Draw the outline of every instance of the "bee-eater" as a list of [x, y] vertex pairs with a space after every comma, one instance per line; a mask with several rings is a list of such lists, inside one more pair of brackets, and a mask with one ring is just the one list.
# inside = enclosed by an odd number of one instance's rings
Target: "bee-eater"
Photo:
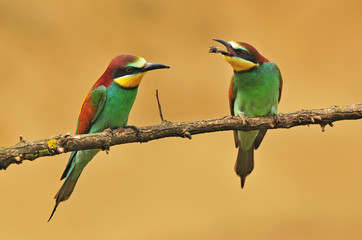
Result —
[[[282, 83], [282, 79], [280, 71], [276, 64], [263, 57], [254, 47], [247, 43], [231, 41], [227, 42], [223, 40], [213, 39], [226, 47], [227, 51], [223, 51], [213, 47], [209, 51], [215, 53], [220, 53], [226, 62], [230, 64], [234, 72], [229, 89], [229, 104], [232, 115], [244, 118], [244, 116], [254, 117], [267, 116], [275, 116], [277, 120], [278, 108], [278, 104], [281, 97]], [[267, 131], [265, 128], [260, 130], [244, 131], [234, 131], [235, 146], [238, 148], [238, 154], [235, 166], [235, 170], [241, 179], [241, 188], [243, 188], [246, 178], [252, 171], [254, 167], [254, 149], [258, 148]]]
[[[145, 73], [155, 69], [169, 68], [169, 66], [156, 63], [147, 63], [144, 58], [130, 55], [121, 55], [113, 58], [105, 71], [87, 94], [82, 103], [78, 119], [76, 134], [83, 134], [101, 132], [106, 129], [113, 129], [121, 127], [130, 127], [138, 130], [134, 125], [128, 125], [128, 120], [129, 114], [136, 97], [139, 85]], [[73, 151], [60, 180], [65, 179], [63, 184], [55, 196], [56, 201], [55, 206], [48, 221], [51, 219], [59, 203], [68, 199], [72, 193], [79, 177], [85, 167], [101, 149], [90, 149], [92, 150]]]

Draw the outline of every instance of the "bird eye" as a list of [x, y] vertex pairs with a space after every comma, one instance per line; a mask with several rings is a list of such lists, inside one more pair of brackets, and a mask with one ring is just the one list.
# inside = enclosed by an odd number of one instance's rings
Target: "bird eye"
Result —
[[130, 67], [128, 67], [125, 69], [126, 73], [132, 73], [134, 70], [134, 68]]
[[243, 55], [243, 56], [247, 55], [247, 52], [245, 50], [241, 49], [236, 49], [237, 54], [239, 55]]

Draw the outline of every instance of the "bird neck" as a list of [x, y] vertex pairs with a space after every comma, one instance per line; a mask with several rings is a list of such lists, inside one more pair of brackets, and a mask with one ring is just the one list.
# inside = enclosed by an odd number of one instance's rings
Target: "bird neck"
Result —
[[263, 70], [263, 65], [256, 66], [248, 70], [235, 72], [234, 73], [233, 77], [234, 85], [239, 87], [242, 88], [246, 88], [264, 84], [263, 83], [263, 80], [262, 76], [264, 71]]
[[256, 66], [253, 68], [245, 71], [235, 72], [234, 71], [233, 79], [235, 86], [237, 86], [241, 88], [245, 88], [257, 86], [261, 86], [265, 85], [265, 82], [269, 81], [271, 76], [273, 76], [274, 72], [275, 72], [276, 66], [274, 63], [268, 62], [266, 63], [262, 63], [264, 64]]
[[235, 74], [237, 75], [245, 73], [249, 73], [255, 71], [256, 71], [256, 70], [259, 66], [260, 65], [255, 65], [255, 66], [248, 69], [237, 71], [234, 70], [234, 76]]

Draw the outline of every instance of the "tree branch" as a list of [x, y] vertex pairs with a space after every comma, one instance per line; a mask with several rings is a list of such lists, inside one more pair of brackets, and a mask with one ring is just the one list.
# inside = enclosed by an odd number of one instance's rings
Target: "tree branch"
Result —
[[327, 109], [307, 110], [302, 110], [294, 113], [280, 114], [276, 117], [245, 117], [245, 119], [240, 117], [228, 116], [222, 118], [184, 122], [175, 122], [163, 121], [161, 124], [139, 128], [139, 135], [132, 129], [119, 128], [113, 131], [105, 131], [100, 133], [79, 135], [70, 136], [69, 134], [63, 134], [32, 142], [25, 141], [21, 136], [19, 143], [14, 146], [5, 148], [0, 148], [0, 170], [5, 169], [10, 165], [15, 163], [19, 164], [26, 160], [33, 160], [40, 157], [56, 155], [66, 152], [89, 149], [108, 149], [112, 146], [122, 144], [136, 142], [146, 142], [162, 138], [171, 137], [186, 137], [191, 139], [191, 135], [201, 134], [211, 132], [234, 130], [252, 130], [266, 128], [266, 129], [289, 128], [304, 125], [318, 124], [324, 129], [326, 125], [333, 126], [332, 122], [343, 120], [362, 119], [362, 104], [356, 104], [342, 107], [336, 106]]

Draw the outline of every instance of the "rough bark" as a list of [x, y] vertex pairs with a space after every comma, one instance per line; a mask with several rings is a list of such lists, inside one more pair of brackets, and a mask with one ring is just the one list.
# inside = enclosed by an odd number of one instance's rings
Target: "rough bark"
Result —
[[0, 170], [5, 169], [12, 164], [19, 164], [26, 160], [33, 160], [40, 157], [56, 155], [67, 152], [94, 148], [107, 150], [112, 146], [122, 144], [136, 142], [146, 142], [157, 139], [169, 137], [185, 137], [191, 139], [191, 135], [201, 134], [211, 132], [234, 130], [252, 130], [264, 128], [268, 129], [289, 128], [297, 126], [317, 124], [321, 126], [323, 131], [326, 125], [334, 126], [331, 124], [336, 121], [345, 120], [362, 119], [362, 104], [356, 104], [347, 106], [333, 106], [327, 109], [303, 110], [296, 112], [284, 114], [280, 114], [276, 117], [248, 117], [242, 118], [240, 117], [228, 116], [216, 119], [201, 120], [185, 122], [177, 122], [163, 121], [161, 124], [139, 128], [140, 132], [137, 134], [133, 129], [127, 128], [121, 128], [111, 131], [110, 129], [100, 133], [93, 134], [75, 135], [63, 134], [32, 142], [24, 141], [20, 136], [20, 142], [14, 146], [4, 148], [0, 148]]

